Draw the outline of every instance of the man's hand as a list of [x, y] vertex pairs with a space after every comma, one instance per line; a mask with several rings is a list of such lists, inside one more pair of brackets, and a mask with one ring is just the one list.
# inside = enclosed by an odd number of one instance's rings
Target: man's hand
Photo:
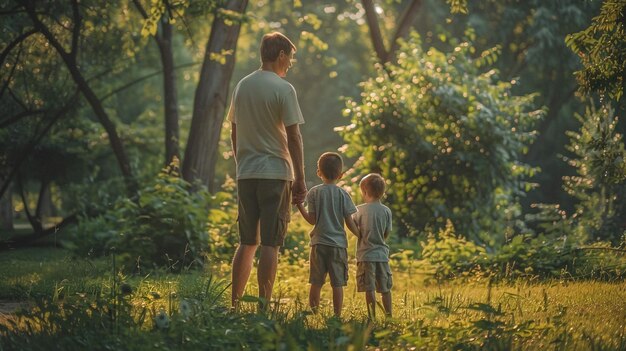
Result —
[[307, 191], [306, 185], [303, 179], [301, 180], [295, 180], [292, 185], [292, 204], [296, 205], [299, 204], [303, 203], [306, 197]]

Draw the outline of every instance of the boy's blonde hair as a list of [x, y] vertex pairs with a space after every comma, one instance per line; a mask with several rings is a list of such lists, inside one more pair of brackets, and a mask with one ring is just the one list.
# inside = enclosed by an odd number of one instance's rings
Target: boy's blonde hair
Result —
[[370, 173], [363, 177], [360, 182], [360, 187], [366, 190], [369, 195], [376, 199], [380, 199], [384, 195], [386, 186], [384, 178], [380, 174], [374, 173]]
[[322, 154], [318, 160], [318, 168], [324, 177], [330, 180], [335, 180], [340, 178], [342, 174], [343, 165], [343, 161], [340, 155], [334, 152], [327, 152]]

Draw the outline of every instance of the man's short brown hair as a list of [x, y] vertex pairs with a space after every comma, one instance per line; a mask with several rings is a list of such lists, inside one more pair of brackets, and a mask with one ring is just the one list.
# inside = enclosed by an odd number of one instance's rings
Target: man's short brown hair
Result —
[[375, 173], [371, 173], [362, 178], [360, 182], [360, 186], [367, 191], [369, 195], [376, 199], [380, 199], [384, 195], [385, 189], [385, 181], [383, 177], [379, 174]]
[[262, 39], [260, 50], [262, 62], [271, 62], [276, 61], [281, 51], [288, 55], [293, 51], [294, 52], [296, 51], [296, 47], [286, 36], [281, 33], [277, 32], [273, 32], [264, 35]]
[[343, 161], [340, 155], [336, 153], [332, 152], [326, 152], [319, 157], [318, 164], [318, 168], [324, 177], [330, 180], [335, 180], [340, 178], [342, 174], [343, 165]]

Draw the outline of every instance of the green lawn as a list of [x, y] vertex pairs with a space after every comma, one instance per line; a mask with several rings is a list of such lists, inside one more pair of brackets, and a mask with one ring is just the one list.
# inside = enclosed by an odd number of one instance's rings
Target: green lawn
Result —
[[[65, 348], [71, 348], [83, 342], [105, 341], [133, 349], [150, 349], [156, 345], [164, 349], [203, 349], [203, 345], [210, 348], [229, 349], [272, 349], [279, 348], [346, 349], [353, 348], [424, 349], [626, 349], [626, 283], [589, 281], [517, 281], [490, 286], [487, 280], [479, 279], [427, 284], [422, 274], [394, 269], [394, 318], [386, 320], [379, 315], [375, 322], [368, 324], [363, 296], [356, 293], [354, 279], [355, 265], [351, 264], [351, 278], [345, 292], [344, 313], [341, 322], [330, 318], [332, 308], [329, 286], [323, 290], [321, 315], [310, 315], [307, 311], [307, 265], [305, 261], [293, 262], [281, 261], [274, 296], [276, 301], [267, 314], [257, 314], [254, 297], [244, 304], [243, 311], [229, 312], [227, 307], [230, 266], [228, 262], [215, 262], [204, 270], [196, 270], [175, 274], [165, 271], [153, 272], [144, 276], [124, 276], [118, 273], [114, 282], [111, 257], [89, 260], [71, 258], [65, 250], [35, 248], [0, 253], [0, 299], [7, 301], [24, 301], [29, 306], [40, 306], [21, 318], [9, 316], [3, 319], [7, 338], [0, 342], [0, 350], [17, 346], [26, 349], [44, 345], [52, 339], [63, 339]], [[95, 311], [110, 311], [113, 304], [117, 317], [112, 319], [103, 312], [104, 320], [114, 320], [115, 328], [101, 321], [94, 328]], [[112, 286], [125, 283], [132, 288], [132, 294], [125, 296], [116, 291], [117, 298], [111, 299]], [[161, 309], [171, 323], [168, 328], [158, 330], [153, 322]], [[84, 340], [64, 339], [65, 331], [79, 329]], [[27, 319], [42, 327], [17, 334], [15, 328], [25, 328]], [[255, 271], [247, 289], [250, 295], [256, 295]], [[89, 313], [83, 315], [80, 308], [67, 310], [68, 306], [88, 306]], [[51, 298], [51, 304], [41, 306], [41, 298]], [[46, 323], [53, 315], [62, 316]], [[144, 347], [149, 339], [152, 347]]]

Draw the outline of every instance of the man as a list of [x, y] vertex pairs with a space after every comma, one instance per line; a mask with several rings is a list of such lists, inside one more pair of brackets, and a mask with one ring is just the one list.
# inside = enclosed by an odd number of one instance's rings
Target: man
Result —
[[237, 166], [237, 177], [240, 244], [235, 253], [232, 270], [232, 306], [236, 307], [245, 289], [251, 270], [255, 253], [260, 242], [261, 248], [257, 272], [259, 296], [266, 307], [271, 298], [277, 268], [278, 248], [283, 245], [290, 216], [290, 203], [302, 203], [307, 192], [304, 173], [302, 139], [298, 125], [304, 123], [294, 87], [283, 79], [291, 66], [296, 49], [293, 43], [283, 34], [275, 32], [263, 36], [260, 50], [262, 65], [260, 69], [243, 78], [234, 90], [228, 117], [231, 124], [231, 140]]

